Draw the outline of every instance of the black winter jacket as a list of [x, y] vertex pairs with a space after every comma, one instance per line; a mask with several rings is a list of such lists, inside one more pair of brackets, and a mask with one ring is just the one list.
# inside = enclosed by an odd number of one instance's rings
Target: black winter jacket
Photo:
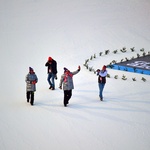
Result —
[[107, 70], [103, 71], [100, 71], [98, 74], [98, 83], [102, 83], [105, 84], [106, 82]]
[[57, 74], [57, 62], [54, 60], [53, 59], [51, 64], [48, 62], [47, 61], [45, 65], [47, 68], [47, 72], [48, 74], [50, 69], [53, 74]]

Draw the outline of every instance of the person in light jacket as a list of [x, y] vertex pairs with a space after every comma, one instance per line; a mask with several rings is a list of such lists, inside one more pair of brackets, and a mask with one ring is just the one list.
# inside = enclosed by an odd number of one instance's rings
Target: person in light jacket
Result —
[[72, 89], [74, 89], [73, 79], [73, 75], [76, 75], [80, 70], [80, 66], [78, 66], [78, 69], [76, 71], [72, 72], [71, 72], [66, 68], [64, 68], [64, 73], [61, 77], [60, 81], [59, 88], [62, 89], [62, 85], [63, 85], [64, 95], [64, 103], [63, 101], [65, 108], [69, 102], [70, 99], [72, 95]]
[[25, 83], [26, 81], [26, 95], [27, 101], [28, 103], [30, 99], [30, 104], [33, 105], [34, 103], [34, 93], [36, 90], [36, 84], [38, 81], [38, 79], [33, 69], [34, 68], [29, 67], [29, 72], [26, 76]]
[[99, 93], [100, 100], [103, 101], [103, 93], [104, 87], [106, 83], [106, 80], [107, 72], [105, 64], [102, 68], [102, 70], [98, 69], [97, 70], [98, 79]]

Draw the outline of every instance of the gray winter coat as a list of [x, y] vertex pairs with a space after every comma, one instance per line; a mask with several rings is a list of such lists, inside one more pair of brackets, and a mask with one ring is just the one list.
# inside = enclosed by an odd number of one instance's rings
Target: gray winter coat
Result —
[[34, 81], [38, 82], [38, 78], [37, 78], [36, 74], [32, 74], [28, 73], [26, 76], [26, 80], [25, 78], [26, 84], [26, 91], [36, 91], [36, 84], [32, 84], [32, 81]]
[[[73, 78], [73, 77], [68, 76], [66, 82], [65, 79], [65, 75], [64, 73], [61, 77], [59, 87], [62, 87], [63, 84], [63, 90], [70, 90], [74, 89]], [[76, 74], [80, 71], [78, 69], [77, 71], [71, 72], [73, 76], [74, 75]]]

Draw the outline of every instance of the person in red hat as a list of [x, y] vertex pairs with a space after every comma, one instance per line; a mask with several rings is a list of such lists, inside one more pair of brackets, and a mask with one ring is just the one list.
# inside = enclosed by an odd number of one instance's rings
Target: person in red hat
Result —
[[98, 69], [97, 70], [98, 79], [99, 91], [99, 96], [101, 101], [103, 101], [103, 93], [104, 87], [106, 83], [106, 80], [107, 72], [105, 64], [102, 68], [102, 70]]
[[29, 67], [29, 72], [26, 76], [26, 80], [25, 78], [26, 84], [26, 95], [27, 101], [28, 103], [30, 99], [30, 104], [33, 105], [34, 103], [34, 93], [36, 90], [36, 84], [38, 81], [37, 75], [35, 73], [33, 69], [34, 68]]
[[64, 68], [64, 73], [61, 77], [60, 81], [59, 88], [62, 89], [62, 85], [63, 85], [64, 95], [64, 103], [63, 101], [65, 108], [69, 102], [70, 99], [72, 95], [72, 89], [74, 89], [73, 79], [73, 75], [76, 75], [80, 70], [80, 66], [78, 66], [78, 69], [76, 71], [72, 72], [71, 72], [66, 68]]
[[48, 57], [48, 60], [45, 65], [47, 67], [47, 71], [48, 75], [47, 80], [50, 86], [49, 89], [54, 90], [55, 88], [55, 83], [54, 79], [57, 79], [57, 63], [52, 57]]

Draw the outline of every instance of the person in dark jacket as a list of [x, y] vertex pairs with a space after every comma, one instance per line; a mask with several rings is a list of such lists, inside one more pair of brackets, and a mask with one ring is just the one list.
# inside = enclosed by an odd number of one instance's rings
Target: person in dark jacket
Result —
[[69, 102], [70, 99], [72, 95], [72, 89], [74, 89], [73, 79], [73, 75], [76, 75], [80, 70], [80, 65], [77, 70], [73, 72], [71, 72], [66, 68], [64, 68], [64, 73], [61, 77], [60, 81], [59, 88], [62, 89], [62, 85], [63, 85], [64, 95], [64, 106], [66, 107]]
[[98, 69], [97, 71], [98, 79], [99, 93], [100, 100], [103, 101], [103, 93], [104, 87], [106, 83], [106, 80], [107, 72], [105, 64], [102, 68], [102, 70]]
[[36, 84], [38, 81], [38, 79], [33, 69], [34, 68], [29, 67], [29, 72], [26, 76], [25, 80], [26, 84], [26, 95], [27, 101], [28, 103], [30, 99], [30, 104], [33, 105], [34, 101], [34, 93], [36, 90]]
[[47, 71], [48, 75], [47, 80], [50, 86], [49, 89], [54, 90], [55, 88], [55, 83], [54, 79], [57, 79], [57, 63], [52, 57], [48, 57], [48, 60], [45, 65], [47, 67]]

